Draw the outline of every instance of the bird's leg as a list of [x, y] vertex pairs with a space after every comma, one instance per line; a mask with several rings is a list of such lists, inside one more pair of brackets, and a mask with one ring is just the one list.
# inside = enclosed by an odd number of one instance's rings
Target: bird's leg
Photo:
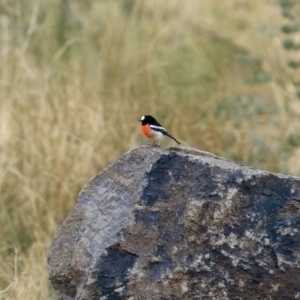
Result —
[[154, 147], [159, 147], [158, 142], [159, 144], [159, 140], [155, 140], [153, 144], [151, 145]]

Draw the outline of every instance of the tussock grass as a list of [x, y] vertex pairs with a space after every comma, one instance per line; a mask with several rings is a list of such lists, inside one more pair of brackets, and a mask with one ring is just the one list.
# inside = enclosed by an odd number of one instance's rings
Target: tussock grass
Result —
[[[137, 120], [144, 114], [154, 114], [182, 143], [215, 153], [237, 162], [278, 172], [299, 174], [299, 115], [300, 107], [295, 95], [295, 89], [288, 76], [279, 31], [281, 14], [276, 1], [245, 1], [229, 0], [222, 2], [216, 0], [158, 1], [125, 0], [119, 1], [34, 1], [1, 1], [0, 8], [0, 200], [0, 299], [53, 299], [54, 295], [49, 284], [46, 260], [47, 251], [55, 230], [75, 204], [77, 194], [86, 181], [128, 150], [146, 142], [140, 133]], [[166, 141], [164, 145], [170, 145], [173, 141]]]

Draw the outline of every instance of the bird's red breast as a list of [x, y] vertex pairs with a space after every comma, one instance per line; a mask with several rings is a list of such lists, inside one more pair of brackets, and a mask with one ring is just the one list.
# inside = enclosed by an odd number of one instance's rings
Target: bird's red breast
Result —
[[141, 129], [144, 134], [145, 135], [149, 138], [154, 138], [154, 136], [151, 129], [149, 127], [147, 123], [146, 125], [142, 125], [141, 128]]

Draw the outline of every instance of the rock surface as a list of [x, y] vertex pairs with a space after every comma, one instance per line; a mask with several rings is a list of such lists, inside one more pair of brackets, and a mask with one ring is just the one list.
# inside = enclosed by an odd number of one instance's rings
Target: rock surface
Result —
[[74, 299], [140, 300], [149, 299], [244, 299], [300, 299], [300, 178], [265, 172], [234, 164], [205, 152], [183, 147], [164, 149], [146, 146], [130, 151], [88, 182], [79, 195], [78, 203], [57, 232], [50, 249], [48, 260], [50, 272], [50, 279], [59, 299], [69, 300]]

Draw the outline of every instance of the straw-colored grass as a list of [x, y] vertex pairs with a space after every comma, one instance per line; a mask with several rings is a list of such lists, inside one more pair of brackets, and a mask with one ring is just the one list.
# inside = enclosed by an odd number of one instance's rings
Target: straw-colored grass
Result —
[[[277, 1], [225, 0], [176, 0], [143, 0], [78, 1], [60, 0], [28, 1], [15, 0], [0, 2], [0, 238], [0, 299], [55, 299], [49, 283], [46, 260], [48, 248], [55, 231], [75, 204], [78, 192], [86, 181], [131, 148], [147, 143], [140, 132], [137, 120], [144, 114], [154, 114], [170, 132], [185, 144], [217, 154], [237, 162], [277, 172], [300, 174], [299, 103], [295, 96], [295, 90], [287, 74], [286, 63], [279, 32], [281, 16]], [[164, 145], [171, 145], [173, 141], [166, 141]]]

